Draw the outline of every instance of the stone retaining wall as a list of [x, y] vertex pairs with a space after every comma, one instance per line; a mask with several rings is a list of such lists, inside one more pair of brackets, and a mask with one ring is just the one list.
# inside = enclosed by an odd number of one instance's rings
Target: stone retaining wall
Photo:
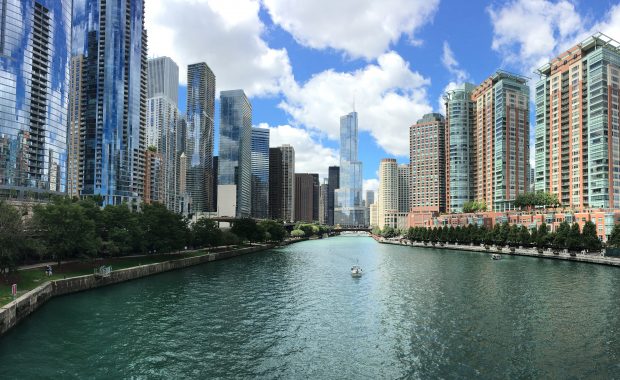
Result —
[[108, 278], [98, 278], [93, 275], [88, 275], [46, 282], [8, 304], [0, 308], [0, 336], [9, 330], [53, 297], [87, 290], [140, 278], [172, 270], [184, 268], [213, 261], [226, 259], [245, 254], [271, 249], [274, 245], [262, 245], [228, 251], [210, 253], [200, 256], [173, 260], [113, 271]]

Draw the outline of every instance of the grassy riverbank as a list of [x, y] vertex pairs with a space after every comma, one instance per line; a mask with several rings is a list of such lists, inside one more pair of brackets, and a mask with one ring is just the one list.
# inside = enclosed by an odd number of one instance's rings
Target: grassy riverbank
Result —
[[94, 269], [103, 265], [110, 266], [115, 270], [130, 268], [144, 265], [204, 255], [212, 251], [205, 249], [193, 251], [186, 251], [179, 253], [148, 255], [108, 258], [93, 260], [73, 261], [52, 266], [53, 276], [47, 276], [44, 267], [40, 267], [21, 270], [10, 274], [6, 279], [0, 277], [0, 307], [5, 305], [12, 301], [11, 288], [11, 284], [17, 284], [17, 297], [22, 295], [42, 284], [48, 281], [92, 274]]

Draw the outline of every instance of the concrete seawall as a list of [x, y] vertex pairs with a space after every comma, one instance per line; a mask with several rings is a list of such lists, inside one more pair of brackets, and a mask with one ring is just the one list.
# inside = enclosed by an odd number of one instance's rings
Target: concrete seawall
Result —
[[32, 290], [6, 305], [0, 308], [0, 335], [5, 333], [53, 297], [87, 290], [140, 278], [177, 269], [185, 268], [213, 261], [226, 259], [242, 255], [261, 251], [273, 248], [273, 245], [263, 245], [211, 253], [199, 256], [173, 260], [113, 271], [108, 278], [98, 278], [93, 275], [88, 275], [52, 281], [47, 282]]

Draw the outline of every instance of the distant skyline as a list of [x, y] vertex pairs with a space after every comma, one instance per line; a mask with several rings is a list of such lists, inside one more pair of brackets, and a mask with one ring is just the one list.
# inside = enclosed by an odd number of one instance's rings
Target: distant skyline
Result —
[[[376, 190], [379, 162], [382, 157], [395, 157], [401, 163], [408, 161], [408, 127], [427, 112], [444, 112], [441, 99], [445, 90], [465, 81], [477, 84], [499, 68], [524, 75], [535, 81], [534, 69], [559, 53], [599, 30], [620, 41], [620, 5], [618, 1], [590, 2], [534, 0], [490, 1], [391, 0], [378, 3], [371, 0], [341, 0], [338, 7], [326, 13], [331, 3], [324, 0], [296, 4], [289, 0], [240, 0], [195, 2], [187, 0], [148, 0], [146, 12], [146, 23], [149, 39], [149, 57], [167, 55], [176, 61], [184, 74], [186, 65], [197, 62], [207, 62], [218, 78], [217, 91], [243, 88], [252, 101], [254, 126], [271, 128], [271, 147], [289, 143], [296, 148], [296, 172], [315, 172], [326, 178], [328, 166], [338, 164], [338, 138], [339, 116], [355, 109], [359, 114], [359, 139], [365, 189]], [[179, 98], [181, 111], [185, 109], [186, 78], [182, 75]], [[354, 26], [341, 20], [356, 20]]]

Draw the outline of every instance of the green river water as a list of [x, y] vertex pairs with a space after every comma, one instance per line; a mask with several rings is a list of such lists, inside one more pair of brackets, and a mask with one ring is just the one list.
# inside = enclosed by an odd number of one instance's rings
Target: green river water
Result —
[[[282, 248], [171, 272], [100, 289], [53, 299], [0, 339], [0, 379], [71, 378], [279, 378], [283, 379], [518, 378], [620, 378], [620, 268], [526, 257], [510, 257], [494, 262], [488, 254], [382, 245], [367, 237], [339, 237], [305, 242]], [[365, 271], [363, 278], [351, 278], [349, 268], [357, 262]]]

